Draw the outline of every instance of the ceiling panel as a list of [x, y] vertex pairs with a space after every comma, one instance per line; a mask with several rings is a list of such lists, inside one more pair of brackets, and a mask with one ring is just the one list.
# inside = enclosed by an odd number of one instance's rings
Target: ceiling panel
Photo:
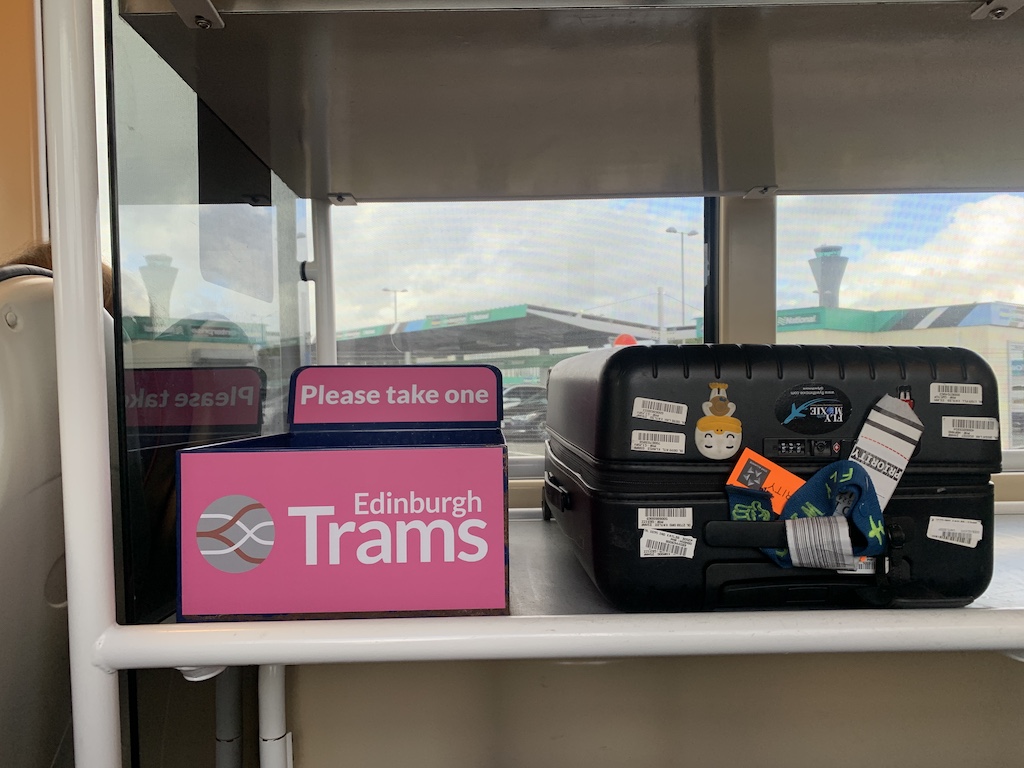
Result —
[[1024, 188], [1024, 76], [1024, 12], [998, 22], [969, 20], [974, 4], [891, 5], [378, 12], [223, 12], [224, 30], [189, 30], [174, 13], [130, 13], [124, 17], [232, 129], [303, 198], [350, 192], [359, 200], [472, 199], [581, 196], [738, 194], [759, 186], [778, 186], [780, 192]]

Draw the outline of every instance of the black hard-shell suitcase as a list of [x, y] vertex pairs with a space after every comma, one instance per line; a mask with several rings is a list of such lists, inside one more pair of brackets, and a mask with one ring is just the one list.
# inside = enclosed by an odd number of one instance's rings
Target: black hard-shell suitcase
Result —
[[[994, 499], [990, 476], [1001, 469], [997, 387], [991, 368], [974, 352], [955, 348], [758, 345], [635, 346], [595, 351], [559, 362], [549, 376], [544, 514], [555, 517], [596, 586], [617, 609], [635, 611], [685, 611], [746, 607], [963, 606], [984, 592], [992, 575]], [[786, 546], [785, 523], [732, 521], [724, 485], [742, 448], [746, 446], [805, 479], [829, 463], [847, 458], [872, 406], [886, 394], [908, 402], [925, 429], [884, 515], [887, 552], [856, 572], [779, 567], [760, 548]], [[640, 557], [640, 511], [686, 512], [693, 526], [680, 532], [696, 539], [687, 557]]]

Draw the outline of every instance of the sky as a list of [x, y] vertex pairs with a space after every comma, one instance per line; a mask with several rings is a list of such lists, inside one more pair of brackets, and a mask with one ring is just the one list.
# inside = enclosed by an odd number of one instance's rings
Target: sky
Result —
[[[663, 199], [376, 204], [332, 208], [338, 330], [392, 323], [395, 294], [384, 289], [398, 289], [399, 321], [527, 303], [657, 325], [659, 287], [666, 325], [682, 322], [680, 261], [685, 247], [687, 322], [702, 315], [703, 200]], [[778, 198], [777, 255], [777, 305], [783, 309], [817, 305], [814, 281], [808, 263], [818, 245], [841, 245], [849, 260], [840, 295], [840, 306], [867, 309], [905, 308], [982, 301], [1024, 302], [1024, 278], [1018, 265], [1024, 255], [1024, 194], [923, 194], [792, 197]], [[130, 312], [148, 315], [148, 301], [138, 271], [148, 253], [166, 253], [177, 269], [171, 305], [173, 315], [220, 314], [241, 322], [270, 322], [277, 309], [271, 273], [278, 241], [275, 217], [292, 213], [290, 204], [277, 209], [243, 206], [122, 206], [120, 251], [124, 254], [125, 300]], [[298, 231], [308, 230], [305, 206], [297, 204]], [[299, 237], [295, 259], [307, 258], [308, 238]], [[671, 227], [695, 237], [666, 232]]]
[[813, 278], [806, 263], [817, 244], [843, 245], [843, 255], [850, 258], [840, 293], [840, 306], [865, 309], [890, 309], [990, 301], [1002, 301], [1024, 304], [1024, 272], [1020, 267], [1024, 253], [1024, 194], [919, 194], [905, 195], [779, 197], [777, 253], [778, 264], [777, 301], [779, 308], [805, 307], [818, 303]]

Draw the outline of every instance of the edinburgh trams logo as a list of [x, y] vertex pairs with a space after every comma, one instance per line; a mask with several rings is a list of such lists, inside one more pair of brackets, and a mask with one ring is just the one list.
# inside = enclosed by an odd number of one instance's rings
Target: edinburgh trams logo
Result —
[[199, 549], [204, 558], [218, 570], [228, 573], [242, 573], [252, 570], [265, 561], [273, 546], [275, 531], [274, 524], [269, 512], [259, 501], [243, 495], [232, 495], [217, 499], [206, 508], [198, 520], [196, 536]]

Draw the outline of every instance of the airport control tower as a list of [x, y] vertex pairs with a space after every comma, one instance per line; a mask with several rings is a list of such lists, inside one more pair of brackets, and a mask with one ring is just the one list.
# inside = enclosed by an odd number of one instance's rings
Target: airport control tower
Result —
[[155, 327], [162, 330], [167, 326], [170, 312], [170, 302], [173, 286], [179, 270], [172, 266], [172, 258], [164, 254], [145, 255], [146, 264], [139, 269], [140, 275], [149, 296], [150, 308], [150, 317]]
[[819, 307], [839, 307], [839, 293], [848, 258], [841, 256], [842, 246], [828, 245], [823, 245], [814, 249], [816, 257], [808, 261], [816, 282], [819, 296]]

